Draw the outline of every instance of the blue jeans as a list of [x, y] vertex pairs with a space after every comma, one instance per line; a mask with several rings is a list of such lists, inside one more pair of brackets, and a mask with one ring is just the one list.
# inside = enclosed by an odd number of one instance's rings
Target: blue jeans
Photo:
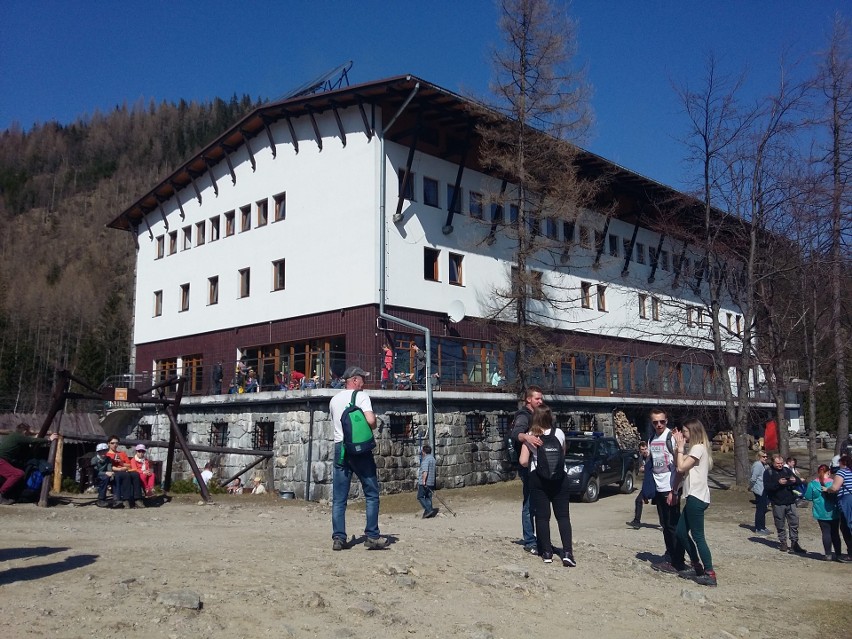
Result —
[[755, 515], [754, 522], [755, 530], [762, 530], [766, 529], [766, 513], [769, 501], [768, 500], [768, 494], [765, 489], [762, 495], [758, 495], [754, 492], [755, 498]]
[[527, 467], [519, 467], [519, 476], [522, 482], [523, 496], [523, 501], [521, 517], [522, 521], [523, 544], [525, 547], [537, 545], [534, 522], [535, 511], [531, 504], [529, 478], [530, 473]]
[[362, 489], [366, 502], [366, 526], [364, 531], [367, 538], [374, 539], [380, 536], [378, 521], [379, 513], [379, 487], [376, 466], [372, 453], [360, 455], [346, 455], [341, 463], [340, 459], [343, 442], [336, 442], [334, 446], [332, 520], [333, 533], [331, 538], [346, 541], [347, 537], [345, 521], [347, 503], [353, 472], [361, 482]]
[[417, 498], [421, 505], [424, 509], [424, 513], [428, 513], [433, 510], [432, 495], [434, 489], [419, 483], [418, 488]]

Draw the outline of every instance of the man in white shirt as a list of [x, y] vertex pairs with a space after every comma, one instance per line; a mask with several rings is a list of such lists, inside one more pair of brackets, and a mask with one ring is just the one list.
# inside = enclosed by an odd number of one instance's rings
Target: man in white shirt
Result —
[[357, 476], [361, 484], [366, 503], [365, 548], [370, 549], [381, 549], [387, 546], [387, 539], [380, 537], [378, 521], [379, 515], [379, 486], [375, 461], [371, 451], [356, 455], [345, 453], [341, 417], [353, 398], [353, 392], [358, 392], [355, 396], [355, 405], [361, 409], [371, 429], [375, 429], [377, 421], [369, 396], [363, 391], [365, 378], [370, 374], [357, 366], [349, 366], [342, 376], [345, 381], [345, 388], [333, 397], [329, 406], [334, 432], [333, 493], [332, 507], [333, 550], [338, 551], [347, 548], [347, 536], [345, 522], [347, 502], [353, 472]]
[[653, 564], [652, 568], [660, 572], [675, 573], [688, 568], [685, 562], [685, 550], [675, 535], [680, 514], [680, 507], [676, 472], [674, 468], [674, 445], [672, 434], [669, 428], [666, 414], [663, 410], [656, 408], [650, 411], [650, 419], [656, 435], [649, 441], [649, 452], [652, 462], [652, 468], [656, 491], [653, 502], [656, 506], [669, 561]]

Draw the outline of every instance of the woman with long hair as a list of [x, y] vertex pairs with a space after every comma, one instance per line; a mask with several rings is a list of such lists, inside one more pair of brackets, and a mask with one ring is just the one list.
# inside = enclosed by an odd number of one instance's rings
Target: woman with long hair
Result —
[[[713, 466], [712, 447], [703, 424], [699, 419], [690, 419], [683, 424], [681, 430], [673, 433], [676, 445], [675, 456], [676, 469], [684, 478], [685, 505], [679, 519], [676, 531], [677, 538], [686, 550], [692, 563], [692, 569], [681, 571], [681, 576], [692, 578], [701, 585], [716, 586], [717, 582], [710, 551], [705, 539], [704, 528], [704, 514], [710, 504], [710, 494], [708, 482], [709, 471]], [[689, 446], [688, 454], [684, 451], [687, 442]]]
[[[526, 442], [519, 453], [519, 464], [529, 468], [530, 499], [535, 513], [535, 524], [538, 553], [545, 563], [553, 563], [553, 548], [551, 543], [550, 528], [551, 508], [556, 518], [562, 543], [561, 561], [565, 567], [577, 566], [573, 555], [572, 532], [569, 509], [569, 496], [564, 466], [565, 452], [565, 436], [561, 429], [554, 427], [552, 412], [546, 405], [535, 408], [528, 433], [541, 439], [542, 443], [538, 448]], [[544, 476], [543, 468], [549, 468], [548, 478]]]

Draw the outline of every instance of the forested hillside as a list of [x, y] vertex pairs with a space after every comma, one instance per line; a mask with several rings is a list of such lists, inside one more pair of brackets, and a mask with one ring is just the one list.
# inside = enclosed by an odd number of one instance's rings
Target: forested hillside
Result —
[[0, 325], [0, 411], [30, 412], [47, 410], [55, 368], [65, 368], [94, 383], [127, 370], [131, 342], [134, 251], [133, 236], [104, 227], [128, 205], [256, 105], [247, 95], [227, 102], [217, 99], [211, 103], [180, 102], [118, 107], [108, 114], [96, 113], [66, 126], [50, 122], [25, 132], [16, 127], [0, 133]]

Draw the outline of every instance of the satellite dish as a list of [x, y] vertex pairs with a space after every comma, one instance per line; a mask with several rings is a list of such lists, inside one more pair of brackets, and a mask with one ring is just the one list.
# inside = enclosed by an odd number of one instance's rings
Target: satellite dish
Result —
[[461, 300], [455, 300], [450, 303], [447, 313], [450, 322], [455, 323], [459, 322], [465, 318], [465, 306]]

